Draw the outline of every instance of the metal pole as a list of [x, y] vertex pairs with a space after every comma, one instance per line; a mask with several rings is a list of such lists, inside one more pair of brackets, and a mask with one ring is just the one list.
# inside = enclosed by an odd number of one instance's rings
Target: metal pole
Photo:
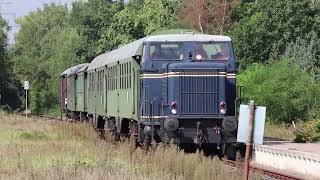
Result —
[[251, 155], [251, 151], [252, 145], [251, 146], [252, 141], [253, 131], [254, 124], [255, 108], [255, 104], [253, 100], [251, 100], [249, 104], [250, 113], [249, 116], [248, 134], [248, 135], [246, 143], [246, 147], [245, 162], [244, 176], [244, 180], [248, 180], [249, 178], [249, 171]]
[[28, 91], [26, 88], [26, 110], [25, 115], [26, 113], [26, 120], [28, 116]]

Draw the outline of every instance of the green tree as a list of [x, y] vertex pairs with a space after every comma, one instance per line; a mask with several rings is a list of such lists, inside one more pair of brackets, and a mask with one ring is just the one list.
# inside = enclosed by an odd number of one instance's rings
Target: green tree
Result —
[[83, 60], [83, 61], [90, 62], [106, 48], [101, 48], [99, 41], [112, 24], [114, 15], [123, 9], [124, 9], [124, 5], [123, 1], [101, 0], [89, 0], [86, 2], [74, 2], [73, 5], [71, 15], [71, 20], [72, 24], [77, 30], [82, 39], [77, 48], [76, 51], [77, 56]]
[[245, 96], [249, 99], [253, 99], [260, 105], [267, 107], [267, 117], [271, 120], [279, 122], [290, 122], [293, 120], [301, 119], [305, 120], [312, 116], [314, 117], [316, 111], [319, 106], [320, 94], [320, 85], [314, 81], [314, 74], [309, 74], [298, 65], [287, 59], [284, 59], [271, 65], [266, 66], [259, 64], [255, 64], [239, 75], [238, 82], [241, 85], [245, 87]]
[[76, 29], [70, 26], [70, 19], [68, 10], [65, 6], [50, 5], [41, 10], [37, 10], [22, 18], [18, 19], [18, 23], [22, 26], [16, 37], [16, 41], [13, 47], [13, 52], [12, 54], [15, 66], [15, 71], [20, 81], [29, 80], [31, 84], [30, 87], [30, 92], [31, 108], [33, 113], [43, 113], [57, 108], [58, 102], [59, 75], [64, 70], [75, 64], [80, 63], [75, 53], [77, 46], [81, 41]]
[[156, 31], [180, 27], [176, 17], [176, 10], [180, 3], [180, 1], [178, 0], [171, 1], [167, 0], [133, 0], [124, 6], [125, 8], [120, 11], [116, 13], [112, 19], [111, 25], [103, 31], [102, 35], [98, 42], [98, 46], [97, 55], [106, 52], [104, 51], [109, 51], [118, 47], [122, 45], [133, 41], [139, 39]]
[[313, 31], [318, 35], [320, 32], [319, 24], [320, 26], [320, 9], [318, 5], [314, 4], [309, 0], [303, 0], [299, 1], [293, 0], [280, 1], [276, 0], [270, 0], [266, 1], [262, 0], [258, 0], [250, 3], [241, 3], [235, 12], [234, 19], [239, 22], [230, 33], [233, 38], [237, 55], [238, 56], [241, 68], [245, 68], [252, 63], [257, 62], [266, 64], [270, 60], [275, 61], [285, 53], [288, 44], [296, 42], [298, 38], [310, 41], [311, 35], [309, 34]]
[[292, 43], [294, 42], [288, 44], [284, 55], [285, 57], [289, 58], [298, 64], [304, 69], [310, 72], [317, 74], [317, 79], [320, 80], [320, 60], [319, 62], [320, 56], [320, 41], [317, 34], [313, 31], [310, 33], [311, 37], [312, 38], [307, 38], [311, 40], [309, 40], [298, 38], [296, 42]]
[[149, 35], [156, 31], [158, 31], [168, 29], [172, 29], [180, 27], [180, 25], [177, 19], [177, 10], [180, 5], [181, 1], [179, 0], [145, 0], [143, 8], [140, 17], [142, 22], [143, 22], [145, 29], [144, 31], [146, 35]]
[[138, 1], [132, 1], [134, 2], [129, 2], [123, 10], [116, 13], [109, 28], [104, 32], [99, 42], [98, 52], [99, 54], [116, 48], [121, 45], [128, 43], [141, 38], [145, 36], [144, 31], [144, 27], [142, 22], [139, 18], [139, 15], [144, 4]]
[[18, 106], [19, 101], [18, 100], [18, 90], [17, 88], [18, 84], [15, 80], [14, 74], [12, 72], [12, 62], [8, 53], [7, 39], [7, 35], [5, 31], [7, 27], [7, 25], [5, 21], [0, 17], [0, 95], [1, 93], [0, 105], [4, 104], [8, 104], [10, 106], [14, 108]]

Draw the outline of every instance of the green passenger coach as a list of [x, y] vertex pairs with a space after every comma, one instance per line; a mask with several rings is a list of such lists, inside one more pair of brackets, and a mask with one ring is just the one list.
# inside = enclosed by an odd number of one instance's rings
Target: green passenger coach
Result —
[[[99, 126], [97, 121], [103, 121], [102, 118], [107, 117], [112, 120], [112, 124], [129, 123], [129, 119], [138, 121], [138, 107], [139, 81], [140, 67], [139, 62], [141, 57], [143, 44], [143, 39], [141, 39], [110, 52], [108, 52], [97, 57], [92, 61], [86, 71], [88, 80], [87, 83], [87, 91], [88, 97], [87, 102], [88, 116], [89, 120], [97, 124], [97, 128], [104, 128]], [[123, 119], [127, 119], [126, 121], [122, 121]]]

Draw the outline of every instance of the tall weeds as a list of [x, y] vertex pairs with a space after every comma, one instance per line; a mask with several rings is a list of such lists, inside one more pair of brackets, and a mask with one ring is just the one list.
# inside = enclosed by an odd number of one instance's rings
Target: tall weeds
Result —
[[[241, 173], [236, 170], [226, 166], [221, 161], [216, 158], [205, 157], [199, 152], [192, 154], [186, 154], [175, 147], [177, 146], [169, 146], [159, 145], [154, 151], [146, 152], [138, 148], [134, 152], [128, 142], [120, 143], [108, 143], [99, 139], [93, 129], [91, 125], [32, 119], [25, 120], [22, 116], [6, 115], [0, 117], [0, 179], [122, 179], [191, 179], [241, 179]], [[253, 179], [258, 178], [254, 175]]]

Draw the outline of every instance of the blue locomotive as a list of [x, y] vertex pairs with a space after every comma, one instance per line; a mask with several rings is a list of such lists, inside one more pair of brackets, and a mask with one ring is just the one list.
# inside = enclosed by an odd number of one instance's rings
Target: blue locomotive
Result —
[[[230, 37], [226, 36], [198, 34], [191, 32], [182, 31], [178, 33], [152, 35], [136, 41], [101, 55], [94, 59], [89, 65], [77, 66], [81, 70], [79, 75], [81, 78], [77, 78], [77, 68], [71, 68], [70, 75], [64, 73], [61, 77], [61, 91], [66, 92], [68, 88], [76, 92], [68, 93], [62, 93], [61, 108], [66, 114], [74, 118], [87, 120], [93, 123], [98, 129], [111, 131], [118, 135], [132, 136], [139, 143], [146, 147], [153, 142], [175, 143], [184, 149], [192, 151], [199, 147], [205, 149], [219, 152], [227, 155], [229, 159], [235, 159], [236, 149], [237, 121], [235, 117], [237, 95], [236, 78], [236, 60], [235, 55]], [[68, 103], [70, 98], [74, 100], [74, 108], [79, 100], [85, 106], [80, 110], [68, 108]], [[80, 79], [82, 98], [77, 98], [77, 82]], [[75, 88], [64, 87], [70, 85]], [[74, 97], [66, 97], [70, 94]]]

